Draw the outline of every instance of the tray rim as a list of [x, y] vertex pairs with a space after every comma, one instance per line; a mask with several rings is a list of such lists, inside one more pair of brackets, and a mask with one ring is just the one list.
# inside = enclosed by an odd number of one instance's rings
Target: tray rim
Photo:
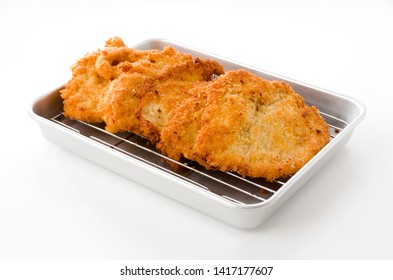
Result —
[[189, 49], [191, 51], [197, 52], [206, 55], [232, 64], [236, 64], [244, 68], [251, 69], [258, 72], [261, 72], [270, 76], [273, 76], [278, 79], [295, 84], [306, 87], [313, 90], [320, 91], [331, 96], [345, 100], [349, 102], [356, 107], [359, 111], [357, 115], [352, 122], [356, 122], [356, 125], [365, 118], [366, 114], [366, 108], [364, 104], [359, 99], [340, 93], [316, 86], [309, 83], [304, 82], [282, 75], [254, 66], [247, 64], [231, 59], [206, 51], [181, 43], [177, 41], [164, 38], [153, 38], [145, 40], [133, 45], [132, 47], [137, 49], [141, 46], [150, 42], [163, 43], [174, 46], [176, 49], [176, 46]]
[[[77, 139], [93, 145], [116, 157], [120, 157], [130, 163], [140, 165], [154, 172], [159, 176], [170, 177], [175, 180], [183, 186], [187, 185], [190, 191], [196, 191], [208, 199], [218, 203], [223, 206], [238, 210], [239, 209], [247, 210], [265, 208], [274, 204], [293, 189], [293, 185], [300, 184], [297, 188], [301, 188], [305, 183], [299, 182], [318, 162], [328, 156], [330, 151], [342, 141], [346, 138], [350, 137], [354, 129], [365, 117], [366, 113], [366, 109], [362, 102], [354, 98], [317, 87], [292, 79], [255, 67], [248, 65], [207, 52], [171, 40], [154, 38], [145, 40], [133, 46], [137, 48], [143, 44], [155, 42], [157, 43], [170, 45], [188, 49], [195, 52], [202, 53], [205, 55], [237, 65], [243, 68], [251, 69], [257, 72], [265, 73], [278, 79], [286, 81], [306, 87], [312, 90], [320, 91], [333, 97], [345, 100], [357, 109], [357, 113], [351, 121], [347, 122], [347, 126], [319, 152], [285, 183], [285, 186], [281, 188], [267, 200], [252, 204], [237, 204], [221, 198], [217, 195], [196, 186], [189, 182], [182, 180], [171, 174], [167, 173], [163, 170], [159, 169], [107, 147], [87, 137], [81, 135], [67, 128], [57, 124], [47, 118], [36, 113], [34, 108], [42, 100], [53, 94], [59, 94], [59, 91], [65, 86], [63, 85], [37, 97], [31, 102], [28, 111], [29, 116], [40, 124], [48, 126]], [[138, 181], [134, 180], [139, 185], [144, 185]]]

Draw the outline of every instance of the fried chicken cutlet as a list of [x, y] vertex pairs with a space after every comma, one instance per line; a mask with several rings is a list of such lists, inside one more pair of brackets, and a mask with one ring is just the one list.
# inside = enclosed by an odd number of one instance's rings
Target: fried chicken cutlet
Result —
[[[102, 122], [101, 114], [97, 109], [99, 99], [102, 92], [106, 90], [110, 82], [110, 80], [103, 77], [99, 74], [95, 66], [96, 63], [102, 52], [101, 49], [87, 54], [71, 66], [72, 78], [67, 83], [65, 87], [61, 92], [61, 97], [63, 98], [64, 110], [65, 116], [74, 119], [85, 121], [91, 123], [97, 123]], [[106, 46], [104, 50], [125, 47], [124, 43], [120, 38], [116, 37], [107, 41], [106, 42]]]
[[193, 97], [187, 100], [174, 111], [169, 114], [168, 119], [161, 132], [161, 140], [157, 147], [164, 153], [177, 160], [183, 157], [197, 162], [209, 169], [235, 172], [243, 176], [256, 177], [262, 177], [270, 181], [280, 177], [286, 177], [296, 172], [330, 141], [328, 126], [319, 114], [317, 109], [306, 105], [302, 97], [298, 95], [286, 84], [276, 81], [269, 82], [244, 70], [235, 70], [227, 72], [211, 82], [192, 90]]
[[165, 124], [171, 111], [176, 109], [184, 100], [190, 97], [189, 91], [193, 88], [209, 82], [213, 76], [218, 76], [224, 73], [223, 67], [218, 62], [206, 59], [201, 59], [197, 58], [192, 62], [188, 62], [174, 69], [168, 71], [153, 83], [147, 93], [142, 97], [138, 107], [137, 114], [140, 118], [140, 126], [143, 136], [149, 139], [153, 142], [159, 141], [162, 128]]
[[[105, 49], [92, 52], [77, 61], [72, 67], [72, 78], [61, 92], [61, 96], [64, 100], [64, 112], [66, 117], [93, 123], [105, 122], [107, 130], [112, 133], [129, 131], [146, 138], [157, 145], [158, 149], [175, 160], [187, 159], [195, 161], [209, 169], [234, 172], [243, 176], [262, 177], [271, 180], [295, 173], [329, 142], [330, 138], [328, 127], [315, 108], [307, 106], [302, 98], [287, 85], [278, 81], [268, 82], [244, 70], [230, 71], [224, 74], [224, 68], [214, 60], [194, 58], [189, 54], [180, 53], [171, 47], [167, 47], [163, 50], [152, 50], [142, 51], [128, 48], [120, 38], [116, 37], [106, 41]], [[218, 77], [212, 81], [214, 75]]]
[[[158, 141], [160, 137], [160, 131], [167, 119], [167, 115], [189, 96], [189, 90], [203, 82], [210, 81], [213, 75], [219, 75], [224, 73], [223, 67], [217, 62], [211, 60], [195, 58], [187, 61], [175, 60], [168, 64], [165, 69], [154, 74], [148, 75], [144, 75], [134, 72], [133, 70], [125, 72], [114, 81], [102, 100], [100, 110], [103, 115], [107, 130], [113, 133], [124, 131], [130, 131], [148, 139], [153, 143]], [[155, 61], [159, 61], [158, 57]]]
[[167, 47], [163, 51], [159, 50], [149, 50], [143, 51], [134, 49], [127, 47], [119, 37], [115, 37], [106, 41], [105, 49], [89, 53], [79, 60], [71, 67], [72, 73], [72, 77], [61, 92], [61, 96], [64, 100], [64, 110], [65, 116], [74, 119], [85, 121], [91, 123], [98, 123], [104, 120], [101, 112], [99, 108], [100, 101], [109, 88], [113, 80], [117, 79], [123, 72], [131, 72], [151, 76], [164, 71], [168, 68], [188, 61], [192, 61], [193, 57], [189, 54], [181, 54], [171, 47]]

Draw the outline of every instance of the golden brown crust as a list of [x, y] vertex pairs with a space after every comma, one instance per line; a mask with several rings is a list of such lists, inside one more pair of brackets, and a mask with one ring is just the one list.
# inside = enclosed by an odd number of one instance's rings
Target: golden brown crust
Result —
[[[120, 38], [115, 37], [108, 40], [104, 49], [93, 52], [78, 60], [72, 67], [72, 78], [61, 92], [61, 96], [64, 100], [64, 112], [67, 117], [93, 123], [105, 121], [108, 132], [129, 131], [144, 137], [157, 144], [157, 148], [170, 157], [178, 161], [184, 158], [195, 161], [209, 169], [236, 172], [244, 176], [261, 177], [271, 180], [295, 173], [329, 142], [330, 138], [328, 127], [315, 107], [307, 106], [302, 98], [287, 85], [278, 81], [269, 82], [244, 70], [237, 70], [224, 73], [224, 69], [218, 62], [206, 59], [194, 58], [189, 54], [183, 54], [170, 47], [160, 50], [142, 51], [128, 48]], [[219, 76], [211, 82], [213, 75]]]
[[72, 79], [68, 81], [65, 87], [61, 92], [61, 96], [64, 101], [64, 112], [67, 117], [84, 121], [91, 123], [97, 123], [102, 122], [102, 116], [98, 109], [98, 104], [102, 94], [106, 91], [110, 83], [110, 79], [101, 75], [97, 68], [95, 67], [103, 52], [112, 51], [116, 49], [125, 47], [123, 42], [119, 37], [115, 37], [107, 40], [105, 49], [89, 53], [79, 60], [71, 67], [72, 75]]
[[[65, 116], [91, 123], [107, 122], [108, 130], [113, 132], [125, 130], [128, 126], [114, 127], [116, 122], [122, 124], [122, 120], [117, 120], [115, 116], [122, 116], [122, 111], [127, 113], [124, 105], [130, 105], [134, 95], [131, 95], [131, 100], [120, 106], [123, 99], [128, 99], [124, 92], [124, 86], [131, 87], [131, 80], [135, 80], [134, 88], [130, 90], [135, 92], [135, 87], [140, 87], [141, 79], [145, 81], [148, 80], [152, 81], [167, 72], [169, 68], [174, 68], [185, 63], [194, 63], [193, 58], [190, 54], [181, 54], [171, 47], [166, 47], [163, 51], [157, 50], [153, 50], [141, 51], [127, 47], [119, 37], [115, 37], [106, 41], [105, 49], [89, 53], [79, 60], [71, 67], [72, 73], [72, 79], [68, 81], [65, 87], [61, 92], [61, 96], [63, 99]], [[124, 73], [130, 74], [129, 78], [122, 78], [113, 85], [111, 84]], [[144, 92], [148, 88], [139, 88], [138, 92]], [[112, 110], [119, 108], [120, 112], [112, 112]], [[136, 73], [142, 75], [138, 79]], [[116, 103], [107, 103], [111, 100]], [[113, 92], [115, 96], [107, 96], [112, 94]], [[130, 108], [136, 109], [136, 105]], [[125, 84], [121, 85], [124, 80]]]
[[167, 120], [168, 115], [171, 111], [179, 106], [183, 101], [189, 97], [189, 90], [197, 85], [199, 82], [189, 81], [179, 81], [170, 79], [168, 80], [157, 84], [148, 91], [141, 99], [138, 105], [138, 109], [136, 113], [140, 119], [140, 126], [141, 132], [139, 133], [153, 142], [159, 142], [161, 130]]
[[195, 61], [188, 61], [178, 66], [169, 68], [152, 83], [149, 90], [142, 96], [136, 113], [140, 118], [141, 135], [147, 138], [153, 142], [158, 142], [160, 138], [161, 130], [167, 120], [169, 114], [181, 104], [185, 100], [190, 97], [189, 91], [193, 88], [204, 82], [211, 80], [212, 75], [220, 75], [224, 73], [222, 66], [216, 62], [211, 60], [196, 59]]
[[98, 101], [102, 92], [107, 88], [109, 81], [100, 76], [94, 66], [95, 63], [100, 52], [98, 51], [86, 55], [86, 56], [80, 59], [71, 67], [72, 73], [72, 78], [61, 92], [61, 96], [64, 100], [64, 110], [65, 116], [73, 119], [77, 119], [91, 123], [97, 123], [102, 122], [101, 114], [97, 109]]
[[138, 73], [125, 73], [112, 82], [106, 93], [101, 97], [98, 107], [103, 120], [106, 125], [105, 129], [112, 133], [127, 131], [138, 133], [139, 125], [139, 120], [136, 115], [137, 107], [142, 94], [144, 94], [144, 90], [149, 81], [145, 76]]
[[263, 177], [270, 180], [280, 177], [285, 177], [296, 172], [330, 141], [330, 136], [328, 127], [315, 108], [307, 106], [301, 97], [295, 93], [288, 85], [278, 81], [268, 82], [244, 70], [238, 70], [228, 72], [202, 87], [195, 88], [194, 92], [195, 96], [177, 109], [175, 113], [171, 114], [167, 123], [162, 130], [161, 141], [158, 146], [163, 152], [178, 159], [182, 156], [195, 161], [208, 168], [224, 171], [233, 171], [244, 176], [257, 177]]
[[194, 150], [195, 141], [200, 130], [201, 117], [206, 106], [207, 93], [204, 91], [208, 85], [202, 85], [193, 88], [190, 92], [191, 97], [186, 100], [168, 115], [168, 119], [161, 131], [161, 135], [160, 142], [157, 144], [157, 148], [164, 154], [175, 160], [180, 161], [182, 157], [199, 162], [202, 159], [198, 160]]
[[146, 59], [137, 60], [133, 63], [129, 62], [129, 67], [114, 80], [106, 92], [102, 97], [99, 105], [99, 109], [106, 124], [106, 129], [112, 133], [124, 131], [130, 131], [146, 138], [153, 142], [157, 142], [159, 138], [161, 128], [166, 119], [170, 111], [177, 107], [179, 103], [188, 97], [188, 91], [201, 81], [210, 80], [213, 74], [219, 75], [223, 73], [223, 68], [219, 63], [210, 60], [194, 59], [188, 54], [181, 54], [169, 46], [162, 51], [151, 51]]

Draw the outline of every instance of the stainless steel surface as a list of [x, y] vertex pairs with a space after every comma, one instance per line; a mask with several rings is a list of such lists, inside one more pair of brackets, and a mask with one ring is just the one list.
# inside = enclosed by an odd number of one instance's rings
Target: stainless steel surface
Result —
[[66, 118], [62, 112], [62, 100], [59, 93], [61, 87], [35, 101], [29, 114], [38, 121], [45, 136], [52, 142], [110, 169], [139, 183], [212, 216], [235, 226], [248, 228], [257, 226], [263, 222], [300, 188], [303, 184], [321, 168], [325, 162], [339, 150], [350, 138], [354, 128], [365, 115], [365, 109], [360, 103], [347, 97], [322, 90], [273, 74], [199, 51], [176, 43], [162, 40], [149, 40], [135, 46], [140, 49], [156, 48], [161, 49], [170, 44], [180, 51], [187, 52], [199, 57], [212, 58], [223, 64], [226, 70], [243, 68], [269, 80], [278, 79], [289, 83], [297, 93], [304, 97], [306, 102], [317, 107], [329, 125], [331, 140], [329, 144], [323, 149], [299, 171], [289, 178], [269, 182], [262, 179], [244, 178], [235, 174], [216, 171], [208, 171], [194, 162], [178, 163], [182, 167], [180, 172], [174, 172], [167, 162], [172, 160], [162, 155], [147, 141], [131, 133], [112, 134], [104, 130], [104, 125], [93, 125]]
[[[176, 161], [161, 154], [146, 140], [129, 132], [117, 134], [113, 134], [106, 131], [103, 125], [95, 125], [76, 120], [67, 119], [61, 112], [50, 119], [54, 122], [82, 135], [136, 159], [167, 172], [174, 176], [192, 183], [196, 187], [200, 187], [207, 190], [221, 198], [237, 204], [254, 204], [266, 201], [272, 197], [280, 188], [285, 187], [287, 179], [282, 178], [269, 182], [261, 178], [245, 178], [234, 173], [208, 170], [196, 163], [190, 162], [181, 163]], [[345, 122], [322, 113], [326, 120], [329, 121], [329, 126], [332, 140], [346, 125]], [[174, 172], [168, 161], [174, 162], [182, 167], [182, 171]]]

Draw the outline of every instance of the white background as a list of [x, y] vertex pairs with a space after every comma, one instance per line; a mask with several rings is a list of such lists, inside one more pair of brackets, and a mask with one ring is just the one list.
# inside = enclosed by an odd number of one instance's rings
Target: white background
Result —
[[[393, 186], [391, 175], [393, 167], [392, 139], [393, 135], [393, 1], [223, 1], [201, 0], [193, 2], [179, 1], [28, 1], [0, 0], [0, 163], [0, 259], [393, 259]], [[231, 227], [158, 194], [59, 148], [44, 139], [37, 124], [28, 117], [27, 110], [35, 98], [65, 83], [70, 77], [70, 65], [87, 52], [103, 47], [105, 39], [120, 35], [129, 46], [150, 38], [168, 38], [228, 58], [355, 98], [363, 102], [367, 109], [366, 119], [357, 127], [350, 142], [315, 175], [303, 188], [263, 225], [253, 230], [241, 230]]]

